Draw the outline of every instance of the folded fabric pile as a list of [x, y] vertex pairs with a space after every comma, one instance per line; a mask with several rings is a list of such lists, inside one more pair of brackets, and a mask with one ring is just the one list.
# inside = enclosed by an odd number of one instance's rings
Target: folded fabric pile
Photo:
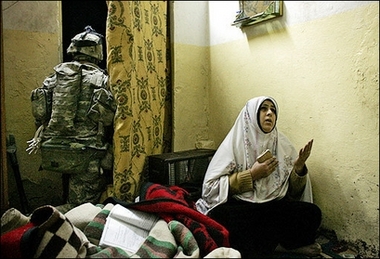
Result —
[[4, 213], [1, 218], [1, 234], [8, 232], [17, 228], [25, 225], [30, 221], [30, 217], [28, 217], [24, 215], [18, 210], [14, 208], [11, 208], [4, 212]]
[[109, 203], [120, 204], [126, 207], [157, 214], [168, 223], [173, 220], [180, 222], [188, 228], [194, 236], [200, 248], [200, 256], [204, 257], [218, 247], [229, 247], [229, 234], [226, 228], [211, 218], [199, 212], [195, 209], [195, 205], [188, 192], [183, 188], [176, 186], [164, 186], [159, 184], [147, 182], [142, 186], [140, 194], [140, 201], [135, 203], [128, 203], [112, 198], [108, 198], [105, 202]]
[[[64, 214], [52, 206], [48, 205], [37, 208], [29, 217], [22, 215], [18, 210], [11, 209], [2, 215], [1, 222], [2, 229], [1, 242], [1, 257], [10, 258], [115, 258], [241, 258], [240, 252], [229, 247], [228, 232], [225, 228], [210, 218], [197, 211], [186, 190], [175, 186], [167, 187], [157, 184], [147, 183], [142, 189], [140, 201], [135, 203], [125, 203], [110, 197], [101, 204], [94, 205], [90, 203], [83, 204], [72, 209]], [[99, 246], [99, 242], [108, 216], [111, 210], [117, 203], [130, 208], [157, 214], [161, 219], [154, 225], [145, 241], [135, 254], [129, 254], [119, 247]]]
[[[87, 251], [87, 258], [201, 258], [199, 245], [191, 231], [184, 225], [178, 221], [174, 220], [167, 223], [161, 218], [153, 227], [145, 241], [135, 254], [131, 254], [118, 247], [103, 247], [96, 245], [90, 246]], [[96, 217], [90, 222], [84, 230], [84, 232], [88, 238], [94, 244], [98, 244], [102, 234], [107, 216], [112, 208], [113, 205], [109, 203], [102, 211], [98, 213]], [[234, 249], [225, 247], [218, 247], [202, 258], [241, 258], [240, 252]]]
[[61, 213], [54, 206], [46, 205], [35, 210], [32, 214], [29, 221], [25, 225], [19, 226], [1, 235], [1, 249], [2, 257], [10, 258], [83, 258], [87, 255], [87, 247], [89, 242], [83, 232], [78, 229]]

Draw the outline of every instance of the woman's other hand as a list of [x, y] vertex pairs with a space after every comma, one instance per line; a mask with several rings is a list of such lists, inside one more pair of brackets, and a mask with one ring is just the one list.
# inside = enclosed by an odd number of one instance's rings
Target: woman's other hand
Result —
[[294, 168], [297, 174], [300, 175], [304, 175], [304, 168], [306, 160], [308, 159], [311, 153], [311, 151], [313, 143], [313, 139], [311, 139], [304, 147], [300, 149], [298, 158], [296, 160], [294, 164]]
[[252, 178], [253, 181], [256, 180], [267, 177], [275, 171], [279, 163], [275, 156], [272, 157], [261, 163], [260, 164], [257, 160], [251, 168], [250, 171]]

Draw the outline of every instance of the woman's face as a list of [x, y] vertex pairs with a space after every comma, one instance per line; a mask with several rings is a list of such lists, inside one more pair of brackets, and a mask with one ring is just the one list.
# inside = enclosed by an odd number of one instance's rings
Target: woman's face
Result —
[[261, 105], [259, 109], [259, 122], [262, 129], [265, 133], [268, 133], [272, 131], [275, 126], [276, 122], [276, 109], [273, 103], [269, 100], [265, 100]]

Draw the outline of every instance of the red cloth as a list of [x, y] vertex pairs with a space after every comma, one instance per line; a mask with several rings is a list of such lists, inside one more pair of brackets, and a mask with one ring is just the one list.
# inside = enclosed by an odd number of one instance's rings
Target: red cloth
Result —
[[0, 240], [1, 246], [0, 245], [1, 251], [1, 258], [24, 258], [22, 257], [21, 248], [21, 239], [25, 232], [29, 229], [35, 226], [32, 222], [30, 222], [25, 225], [17, 228], [2, 235], [1, 236], [1, 242]]
[[176, 220], [184, 224], [193, 234], [200, 248], [201, 255], [202, 257], [219, 247], [230, 247], [228, 230], [223, 226], [208, 216], [203, 214], [196, 210], [194, 201], [191, 200], [188, 192], [183, 188], [176, 186], [171, 186], [167, 187], [159, 184], [151, 183], [147, 183], [141, 188], [140, 201], [136, 203], [125, 203], [115, 200], [114, 198], [113, 203], [118, 203], [129, 208], [133, 208], [142, 211], [154, 213], [158, 215], [167, 222], [172, 220]]

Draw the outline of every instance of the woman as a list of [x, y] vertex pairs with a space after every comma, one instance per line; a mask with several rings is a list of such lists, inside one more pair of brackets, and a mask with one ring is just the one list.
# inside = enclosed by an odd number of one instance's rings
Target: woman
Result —
[[[276, 123], [279, 110], [276, 102], [272, 97], [261, 96], [249, 100], [241, 111], [232, 128], [219, 147], [210, 163], [205, 175], [202, 191], [202, 196], [196, 204], [199, 211], [211, 217], [223, 225], [229, 230], [231, 247], [238, 249], [243, 257], [262, 257], [271, 256], [276, 251], [288, 251], [313, 256], [320, 254], [321, 248], [319, 244], [315, 242], [316, 233], [321, 223], [321, 210], [313, 203], [312, 190], [307, 167], [305, 163], [309, 156], [313, 145], [313, 140], [309, 141], [298, 153], [285, 135], [278, 131]], [[257, 161], [257, 157], [267, 149], [274, 155], [261, 163]]]

